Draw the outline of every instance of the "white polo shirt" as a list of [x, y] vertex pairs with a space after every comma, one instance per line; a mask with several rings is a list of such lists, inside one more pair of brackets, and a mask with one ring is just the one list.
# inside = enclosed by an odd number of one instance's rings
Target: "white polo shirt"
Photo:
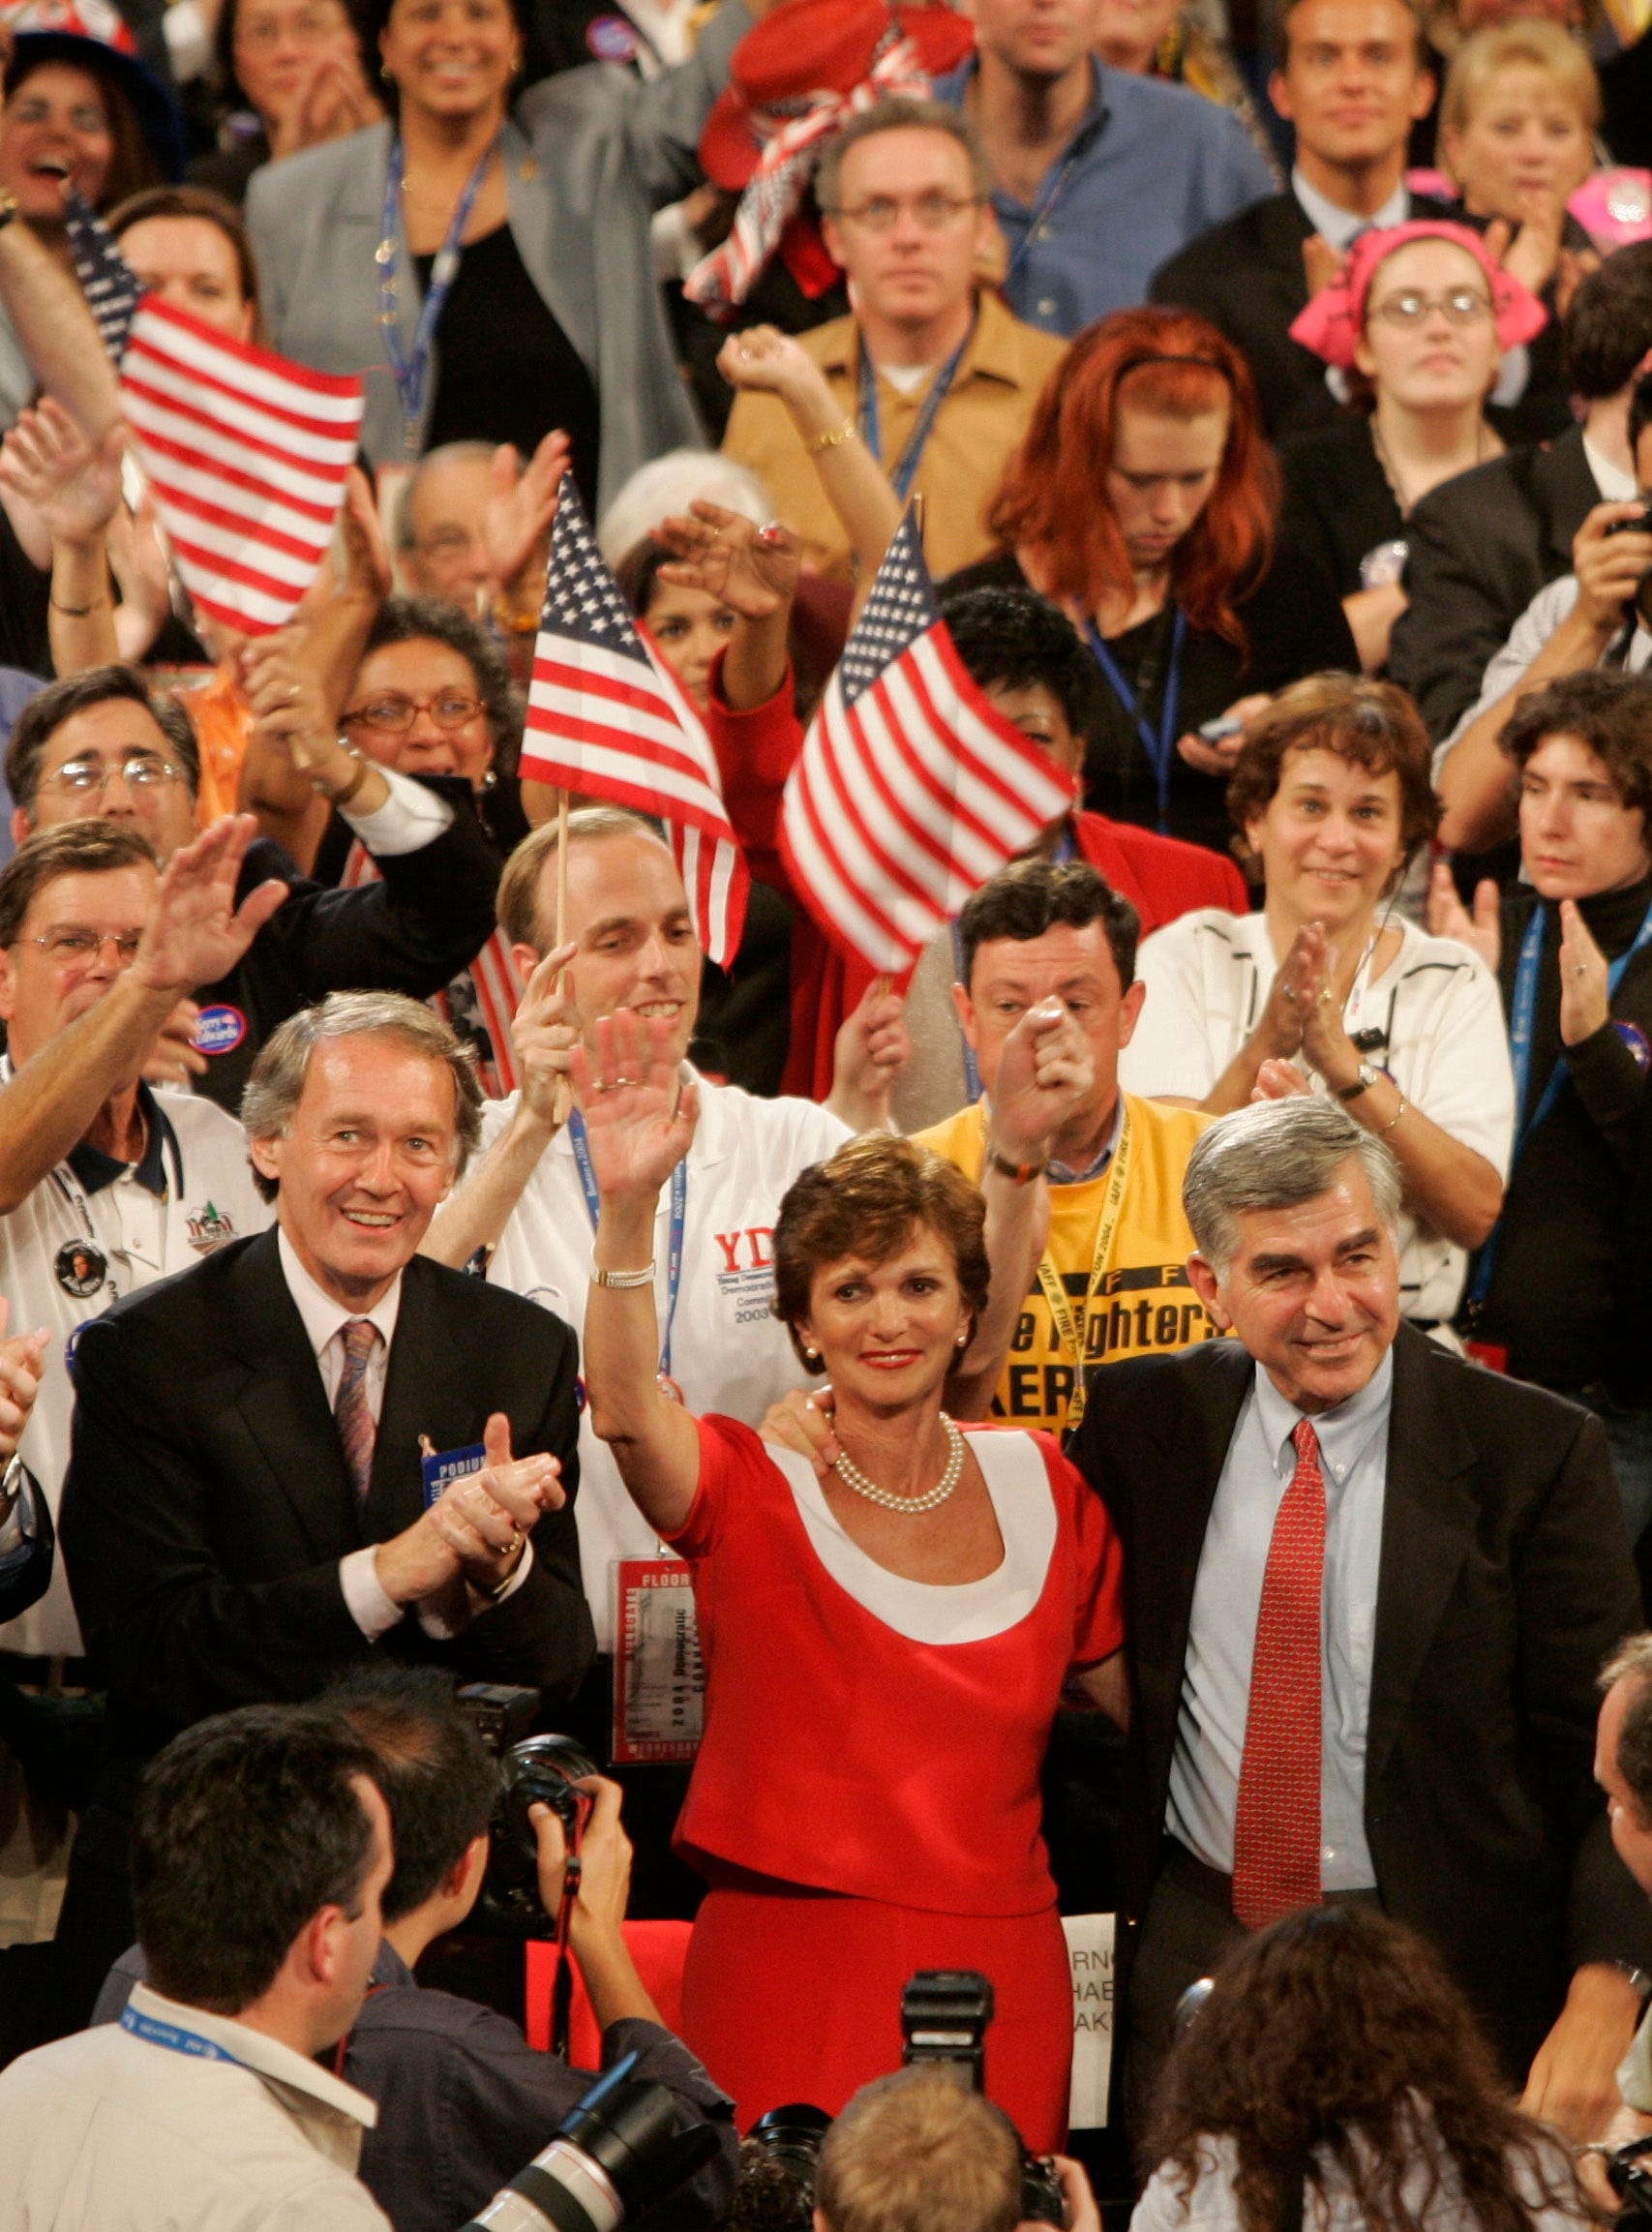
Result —
[[[827, 1159], [852, 1134], [842, 1121], [818, 1103], [795, 1098], [764, 1099], [700, 1078], [700, 1118], [688, 1155], [681, 1274], [673, 1332], [672, 1373], [692, 1412], [725, 1414], [756, 1426], [774, 1400], [806, 1380], [786, 1330], [773, 1315], [772, 1232], [786, 1189], [804, 1168]], [[555, 1137], [523, 1192], [490, 1265], [489, 1279], [553, 1310], [583, 1337], [593, 1227], [568, 1132]], [[590, 1430], [587, 1411], [581, 1419], [579, 1493], [575, 1506], [583, 1571], [600, 1650], [613, 1649], [612, 1566], [616, 1559], [656, 1554], [662, 1546], [631, 1502], [611, 1453]], [[662, 1189], [654, 1245], [656, 1307], [663, 1329], [668, 1300], [670, 1188]], [[514, 1097], [485, 1110], [483, 1143], [489, 1147], [509, 1123], [517, 1104]]]
[[[123, 1168], [79, 1147], [42, 1181], [19, 1206], [0, 1219], [0, 1289], [11, 1302], [11, 1333], [45, 1328], [51, 1335], [42, 1384], [18, 1452], [44, 1492], [54, 1519], [70, 1452], [74, 1394], [66, 1363], [76, 1330], [121, 1297], [195, 1263], [218, 1247], [266, 1226], [273, 1211], [255, 1191], [243, 1127], [212, 1102], [183, 1093], [144, 1091], [150, 1136], [142, 1162]], [[79, 1655], [82, 1647], [60, 1555], [45, 1596], [0, 1630], [0, 1649], [35, 1654]], [[12, 1076], [10, 1061], [0, 1060], [0, 1087]]]
[[0, 2232], [139, 2232], [163, 2225], [178, 2232], [388, 2232], [388, 2220], [355, 2175], [363, 2131], [376, 2123], [376, 2104], [296, 2050], [228, 2018], [176, 2004], [140, 1981], [129, 2005], [147, 2036], [109, 2022], [16, 2059], [0, 2077]]

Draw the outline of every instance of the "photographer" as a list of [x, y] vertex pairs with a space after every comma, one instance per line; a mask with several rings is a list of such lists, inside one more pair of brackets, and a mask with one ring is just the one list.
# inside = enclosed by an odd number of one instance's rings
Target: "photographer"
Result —
[[1158, 2165], [1131, 2219], [1131, 2232], [1272, 2232], [1291, 2221], [1336, 2232], [1578, 2232], [1595, 2219], [1563, 2141], [1515, 2107], [1465, 1999], [1424, 1940], [1366, 1903], [1307, 1908], [1236, 1943], [1219, 1967], [1210, 1996], [1166, 2060], [1156, 2092], [1146, 2158]]
[[[377, 2122], [363, 2140], [359, 2175], [398, 2232], [453, 2232], [541, 2147], [595, 2078], [531, 2047], [514, 2023], [475, 2003], [419, 1986], [412, 1971], [430, 1945], [467, 1919], [481, 1890], [490, 1852], [489, 1825], [500, 1791], [497, 1770], [438, 1670], [382, 1666], [346, 1675], [323, 1699], [369, 1746], [389, 1809], [397, 1858], [383, 1896], [384, 1937], [360, 2014], [340, 2045], [335, 2067], [345, 2081], [378, 2103]], [[708, 2120], [720, 2126], [724, 2151], [689, 2187], [644, 2220], [657, 2232], [689, 2232], [719, 2217], [733, 2188], [736, 2148], [730, 2103], [687, 2050], [663, 2027], [620, 1934], [632, 1863], [616, 1784], [593, 1777], [594, 1803], [581, 1838], [579, 1889], [570, 1909], [569, 1939], [603, 2034], [603, 2068], [637, 2049], [636, 2079], [661, 2084], [680, 2101], [679, 2127]], [[561, 1907], [567, 1857], [561, 1823], [550, 1807], [535, 1807], [540, 1896], [553, 1918]], [[115, 2021], [142, 1966], [136, 1950], [112, 1971], [93, 2019]]]
[[[822, 2144], [815, 2183], [815, 2232], [1010, 2232], [1022, 2220], [1023, 2155], [1020, 2138], [1006, 2116], [947, 2067], [909, 2066], [863, 2086], [829, 2128]], [[1056, 2157], [1069, 2232], [1100, 2232], [1100, 2218], [1085, 2174], [1076, 2162]]]

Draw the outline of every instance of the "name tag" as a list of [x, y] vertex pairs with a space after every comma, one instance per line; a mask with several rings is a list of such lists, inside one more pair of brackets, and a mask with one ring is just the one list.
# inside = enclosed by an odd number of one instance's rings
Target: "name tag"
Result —
[[616, 1763], [637, 1764], [693, 1761], [703, 1730], [704, 1674], [690, 1567], [679, 1558], [650, 1557], [616, 1560], [613, 1569], [616, 1593], [613, 1758]]
[[488, 1461], [484, 1444], [475, 1444], [444, 1452], [432, 1452], [422, 1457], [421, 1467], [425, 1509], [434, 1506], [450, 1483], [482, 1470]]

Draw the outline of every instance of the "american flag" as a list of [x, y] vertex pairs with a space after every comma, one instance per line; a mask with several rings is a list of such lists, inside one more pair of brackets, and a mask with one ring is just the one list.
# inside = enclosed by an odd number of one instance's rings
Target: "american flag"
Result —
[[270, 632], [289, 621], [326, 556], [356, 450], [364, 401], [361, 377], [324, 375], [226, 336], [152, 295], [144, 298], [132, 321], [120, 380], [122, 409], [182, 576], [199, 613], [249, 636]]
[[556, 514], [544, 609], [536, 645], [521, 759], [522, 775], [584, 796], [614, 801], [666, 820], [701, 944], [713, 962], [726, 966], [739, 944], [748, 889], [747, 870], [725, 809], [714, 756], [704, 727], [676, 680], [643, 639], [598, 550], [572, 481], [564, 477]]
[[[427, 1004], [462, 1032], [470, 999], [488, 1038], [489, 1054], [478, 1061], [484, 1086], [491, 1098], [503, 1098], [515, 1090], [520, 1080], [514, 1047], [513, 1021], [526, 987], [503, 931], [497, 928], [453, 986], [432, 995]], [[359, 838], [352, 843], [340, 878], [341, 889], [357, 889], [382, 879], [380, 869]]]
[[779, 843], [795, 887], [826, 935], [882, 973], [901, 974], [976, 890], [1072, 804], [1072, 790], [1034, 743], [993, 709], [963, 667], [943, 620], [910, 511], [892, 541], [785, 788]]
[[144, 289], [103, 222], [77, 193], [71, 191], [65, 201], [66, 232], [76, 275], [107, 352], [118, 369], [125, 350], [131, 323]]

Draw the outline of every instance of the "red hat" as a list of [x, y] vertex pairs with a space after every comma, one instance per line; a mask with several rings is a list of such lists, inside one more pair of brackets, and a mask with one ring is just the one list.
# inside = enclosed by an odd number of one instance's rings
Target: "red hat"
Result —
[[1533, 339], [1548, 320], [1543, 303], [1493, 258], [1480, 235], [1466, 226], [1445, 220], [1410, 220], [1392, 228], [1368, 230], [1357, 237], [1337, 276], [1312, 298], [1289, 328], [1291, 337], [1338, 368], [1351, 369], [1365, 325], [1367, 300], [1377, 269], [1387, 257], [1415, 239], [1441, 238], [1464, 250], [1480, 263], [1489, 286], [1499, 346], [1504, 351]]
[[730, 238], [689, 277], [686, 292], [714, 316], [726, 316], [746, 294], [770, 255], [778, 249], [806, 293], [818, 296], [837, 276], [812, 221], [798, 214], [820, 151], [854, 113], [886, 97], [928, 95], [933, 77], [962, 62], [975, 47], [974, 24], [946, 3], [888, 6], [887, 0], [788, 0], [745, 36], [732, 57], [729, 84], [712, 109], [699, 143], [702, 166], [714, 185], [743, 195]]

